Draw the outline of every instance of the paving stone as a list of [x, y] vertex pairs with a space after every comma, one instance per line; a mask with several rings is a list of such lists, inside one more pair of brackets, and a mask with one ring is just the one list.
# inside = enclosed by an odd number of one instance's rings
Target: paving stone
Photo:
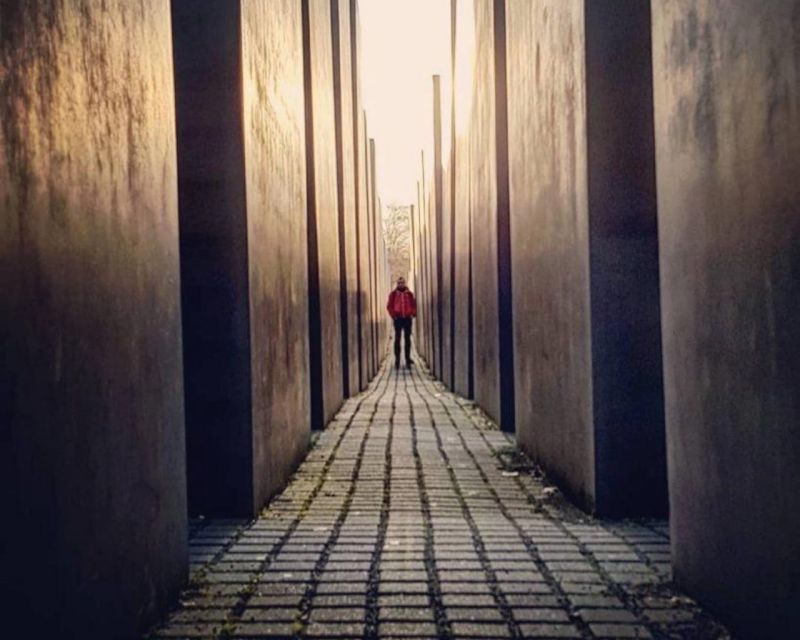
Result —
[[436, 636], [436, 624], [424, 622], [382, 622], [379, 623], [378, 629], [380, 636]]
[[530, 608], [514, 607], [513, 612], [514, 618], [519, 622], [569, 622], [569, 616], [565, 610], [558, 608]]
[[525, 638], [581, 638], [583, 637], [579, 629], [575, 626], [564, 624], [537, 623], [533, 624], [524, 623], [519, 626]]
[[503, 622], [503, 616], [501, 612], [497, 607], [496, 603], [493, 601], [491, 607], [446, 607], [447, 618], [452, 621], [471, 622], [490, 622], [494, 621]]
[[286, 623], [238, 623], [230, 633], [228, 637], [237, 638], [262, 638], [266, 637], [281, 638], [291, 637], [294, 630], [294, 625]]
[[327, 637], [334, 636], [359, 637], [363, 634], [364, 628], [364, 623], [333, 622], [311, 622], [306, 629], [306, 635], [309, 637]]
[[454, 637], [468, 637], [485, 639], [492, 638], [510, 638], [511, 634], [506, 624], [481, 624], [466, 622], [454, 622], [452, 626]]
[[[449, 393], [417, 367], [408, 374], [384, 367], [368, 390], [348, 400], [326, 430], [317, 435], [312, 449], [284, 491], [251, 523], [235, 520], [193, 520], [190, 524], [190, 555], [195, 586], [181, 597], [184, 605], [152, 636], [158, 638], [287, 638], [302, 630], [307, 638], [361, 638], [371, 623], [379, 638], [439, 638], [438, 620], [457, 638], [508, 638], [510, 616], [525, 638], [580, 638], [590, 634], [605, 638], [693, 638], [709, 624], [694, 602], [671, 591], [668, 527], [664, 522], [641, 524], [597, 521], [586, 516], [582, 524], [550, 503], [543, 514], [534, 511], [534, 502], [541, 499], [545, 484], [528, 474], [505, 477], [498, 451], [514, 447], [513, 438], [501, 432], [468, 402]], [[585, 623], [581, 630], [572, 622], [577, 611]], [[381, 507], [389, 499], [388, 519]]]
[[600, 608], [596, 609], [583, 609], [578, 611], [578, 615], [584, 620], [591, 623], [600, 622], [613, 622], [634, 623], [638, 620], [631, 612], [621, 608]]
[[433, 622], [433, 613], [431, 609], [424, 607], [399, 607], [379, 606], [379, 619], [386, 621], [426, 621]]
[[652, 636], [646, 628], [640, 625], [610, 624], [590, 624], [590, 628], [593, 634], [598, 638], [652, 638]]
[[366, 608], [344, 608], [340, 607], [330, 608], [324, 608], [316, 608], [312, 609], [309, 620], [313, 622], [332, 622], [363, 623], [366, 617]]
[[287, 608], [260, 608], [248, 607], [241, 615], [241, 621], [246, 622], [287, 622], [291, 623], [295, 618], [297, 611], [297, 607]]

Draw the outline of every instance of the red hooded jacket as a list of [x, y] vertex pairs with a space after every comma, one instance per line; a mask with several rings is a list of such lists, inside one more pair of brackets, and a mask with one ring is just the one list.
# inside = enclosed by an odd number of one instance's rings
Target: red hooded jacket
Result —
[[388, 313], [393, 319], [402, 318], [411, 318], [416, 317], [417, 312], [416, 307], [416, 303], [414, 295], [408, 288], [401, 290], [396, 288], [390, 293], [386, 308]]

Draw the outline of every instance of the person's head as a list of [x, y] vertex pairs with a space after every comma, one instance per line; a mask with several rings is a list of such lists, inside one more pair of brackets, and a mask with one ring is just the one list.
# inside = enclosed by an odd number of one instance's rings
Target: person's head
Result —
[[406, 282], [404, 277], [400, 276], [397, 280], [397, 288], [401, 290], [405, 289], [406, 287]]

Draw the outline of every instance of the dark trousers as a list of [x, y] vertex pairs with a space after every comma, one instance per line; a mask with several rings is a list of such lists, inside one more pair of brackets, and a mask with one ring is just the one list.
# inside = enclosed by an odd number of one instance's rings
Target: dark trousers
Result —
[[404, 337], [404, 352], [406, 364], [411, 363], [411, 342], [412, 318], [394, 318], [395, 337], [394, 342], [394, 349], [395, 361], [399, 363], [400, 357], [400, 349], [401, 333]]

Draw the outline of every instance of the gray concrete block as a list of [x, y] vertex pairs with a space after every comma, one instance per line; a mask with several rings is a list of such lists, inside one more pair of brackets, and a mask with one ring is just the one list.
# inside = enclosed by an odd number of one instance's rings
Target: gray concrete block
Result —
[[188, 568], [185, 458], [174, 108], [169, 2], [145, 0], [135, 7], [121, 2], [101, 8], [98, 3], [0, 2], [2, 89], [0, 93], [0, 286], [3, 291], [0, 318], [0, 460], [3, 512], [0, 598], [4, 613], [3, 633], [7, 637], [135, 638], [167, 608], [185, 580]]
[[359, 301], [360, 305], [359, 314], [361, 329], [360, 353], [362, 372], [362, 389], [366, 387], [374, 372], [374, 364], [372, 356], [372, 325], [370, 321], [371, 303], [369, 294], [371, 279], [371, 245], [369, 235], [370, 224], [368, 181], [368, 147], [366, 133], [366, 120], [359, 97], [358, 134], [358, 193], [359, 197], [358, 214], [359, 242], [360, 249], [359, 254]]
[[452, 169], [454, 173], [455, 191], [453, 210], [455, 233], [453, 309], [454, 329], [453, 344], [455, 372], [452, 388], [463, 396], [472, 397], [473, 393], [472, 322], [472, 274], [471, 265], [472, 241], [471, 226], [469, 121], [471, 101], [469, 97], [473, 89], [472, 64], [472, 50], [465, 36], [472, 31], [473, 18], [471, 8], [464, 2], [455, 4], [454, 90], [456, 97], [454, 119], [454, 162]]
[[310, 334], [311, 428], [321, 429], [329, 422], [343, 401], [341, 310], [341, 288], [336, 141], [332, 47], [331, 5], [329, 0], [312, 0], [302, 3], [303, 11], [306, 117], [306, 174], [308, 214], [309, 330]]
[[666, 510], [665, 466], [660, 351], [657, 242], [654, 193], [649, 26], [649, 7], [641, 3], [510, 3], [507, 14], [511, 222], [517, 418], [518, 442], [584, 507], [606, 515], [660, 514]]
[[[254, 506], [258, 508], [285, 483], [306, 452], [309, 432], [308, 413], [308, 332], [304, 319], [307, 306], [305, 199], [303, 172], [302, 120], [303, 109], [302, 98], [296, 90], [302, 78], [302, 37], [300, 8], [290, 0], [272, 0], [268, 3], [242, 3], [244, 87], [261, 88], [244, 96], [244, 122], [247, 177], [248, 240], [250, 260], [250, 296], [253, 420]], [[273, 82], [266, 84], [263, 77], [274, 78]], [[275, 140], [286, 141], [276, 148]]]
[[449, 339], [445, 334], [445, 317], [449, 318], [449, 312], [446, 317], [445, 307], [449, 308], [449, 300], [444, 289], [446, 264], [444, 231], [445, 227], [444, 214], [444, 185], [442, 147], [443, 141], [442, 92], [440, 75], [433, 75], [433, 157], [431, 193], [433, 204], [432, 210], [435, 251], [436, 295], [434, 317], [436, 332], [439, 337], [433, 364], [435, 373], [446, 382], [444, 362], [446, 353], [449, 361]]
[[662, 2], [653, 4], [653, 55], [664, 361], [672, 546], [675, 579], [725, 619], [741, 637], [782, 638], [800, 623], [800, 409], [797, 401], [800, 376], [799, 284], [800, 207], [800, 59], [798, 55], [800, 2], [783, 0], [768, 3]]
[[303, 85], [301, 8], [288, 0], [268, 3], [173, 2], [174, 55], [176, 71], [179, 159], [189, 500], [192, 513], [248, 516], [257, 512], [269, 496], [281, 487], [305, 450], [308, 435], [308, 301], [303, 93], [291, 88]]
[[345, 310], [342, 320], [345, 324], [343, 335], [346, 367], [343, 372], [347, 379], [345, 394], [350, 395], [359, 391], [359, 339], [357, 298], [358, 294], [358, 249], [357, 234], [355, 132], [354, 97], [354, 54], [350, 0], [338, 0], [331, 4], [332, 35], [334, 72], [334, 98], [338, 103], [337, 125], [338, 131], [337, 155], [338, 161], [338, 196], [340, 224], [343, 224], [343, 232], [340, 231], [340, 261], [344, 268], [344, 299], [341, 303]]
[[498, 259], [497, 234], [497, 151], [495, 143], [494, 5], [490, 2], [475, 2], [474, 7], [474, 35], [475, 51], [470, 132], [470, 179], [469, 183], [471, 223], [475, 232], [472, 236], [472, 286], [473, 300], [472, 309], [474, 344], [474, 399], [499, 424], [501, 415], [497, 269]]

